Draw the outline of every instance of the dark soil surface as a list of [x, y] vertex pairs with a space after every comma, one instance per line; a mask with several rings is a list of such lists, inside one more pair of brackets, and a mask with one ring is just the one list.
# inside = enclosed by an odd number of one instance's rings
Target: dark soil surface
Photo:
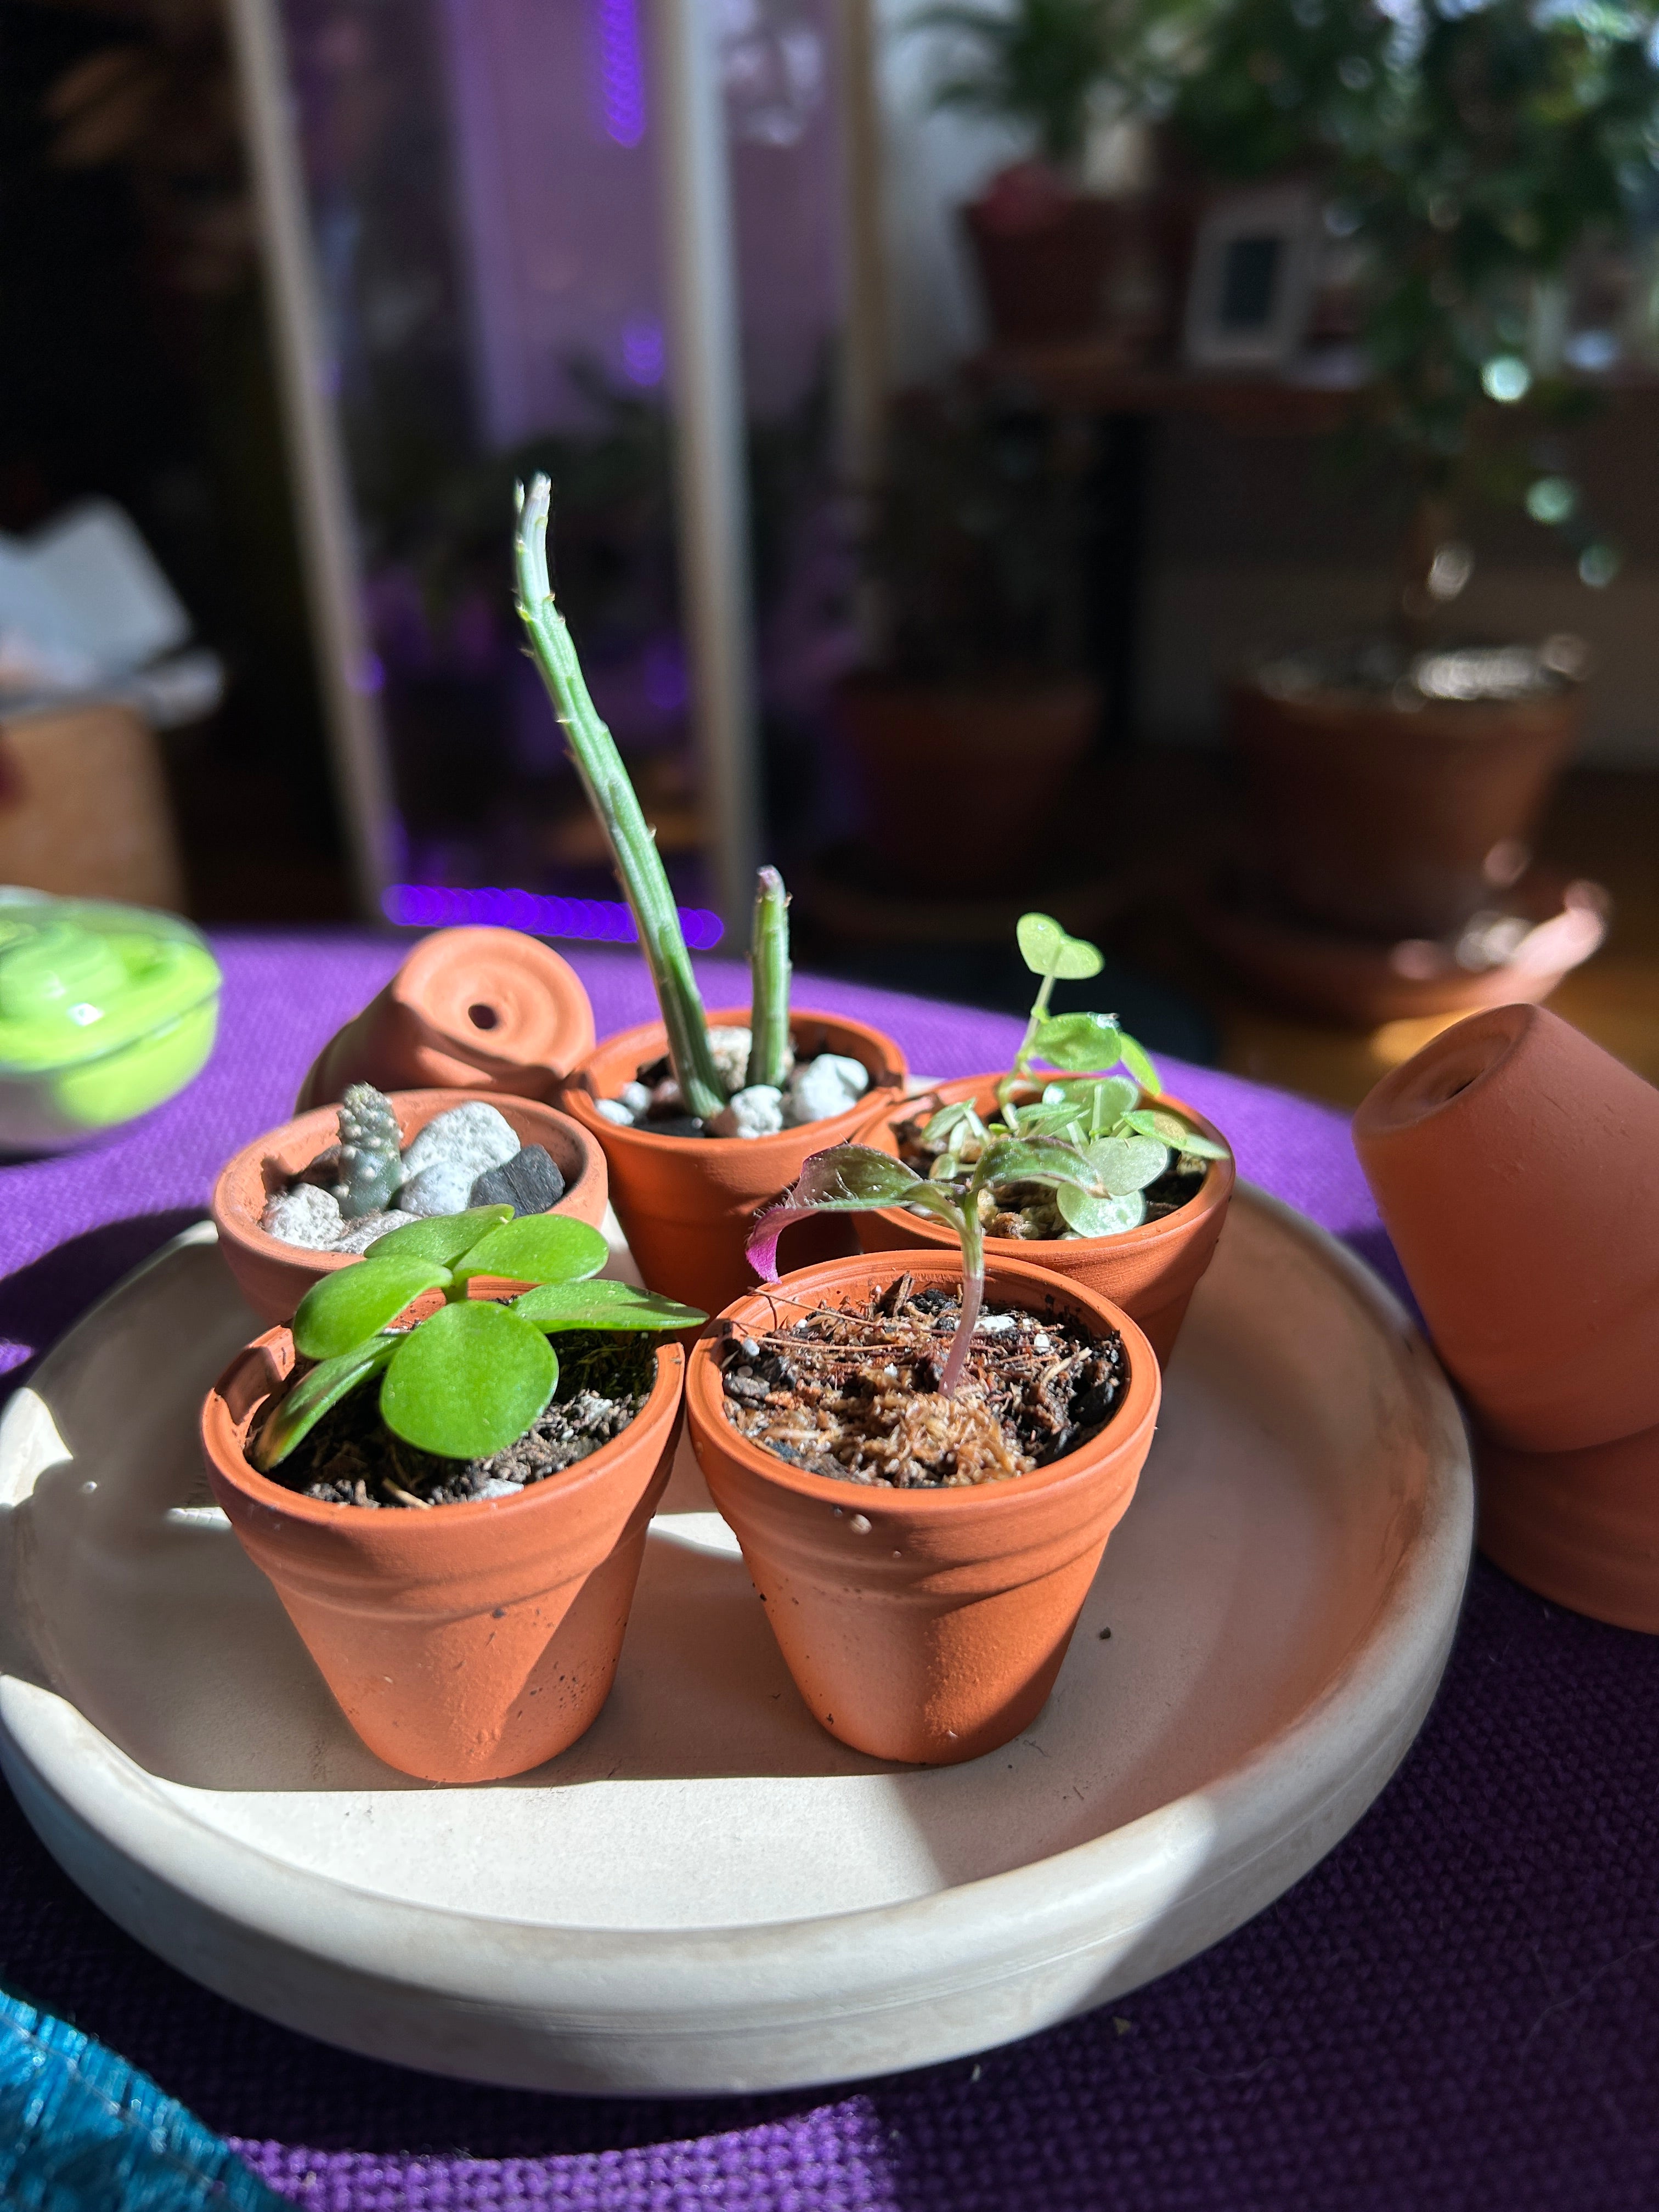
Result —
[[[1054, 1193], [1042, 1185], [1021, 1184], [996, 1186], [994, 1209], [981, 1208], [986, 1235], [1035, 1241], [1074, 1239], [1078, 1233], [1068, 1227], [1054, 1203]], [[1164, 1172], [1146, 1189], [1146, 1221], [1154, 1221], [1178, 1210], [1200, 1194], [1209, 1163], [1190, 1156], [1176, 1155]], [[931, 1098], [925, 1111], [914, 1119], [893, 1124], [900, 1158], [920, 1176], [927, 1176], [939, 1152], [923, 1141], [927, 1123], [939, 1107]]]
[[529, 1431], [514, 1443], [489, 1458], [464, 1462], [422, 1451], [392, 1435], [379, 1420], [379, 1378], [355, 1390], [330, 1413], [271, 1474], [270, 1479], [298, 1492], [326, 1502], [408, 1510], [512, 1494], [577, 1463], [623, 1431], [647, 1402], [653, 1379], [655, 1339], [641, 1334], [573, 1331], [555, 1340], [561, 1369], [554, 1398]]
[[908, 1274], [862, 1306], [821, 1310], [753, 1338], [729, 1328], [720, 1347], [727, 1419], [750, 1442], [798, 1467], [851, 1483], [891, 1487], [958, 1487], [1016, 1476], [1058, 1458], [1097, 1434], [1117, 1410], [1128, 1376], [1127, 1354], [1116, 1332], [1097, 1340], [1077, 1320], [1012, 1306], [989, 1306], [980, 1320], [963, 1378], [948, 1400], [936, 1387], [960, 1312], [960, 1292], [937, 1285], [916, 1291]]

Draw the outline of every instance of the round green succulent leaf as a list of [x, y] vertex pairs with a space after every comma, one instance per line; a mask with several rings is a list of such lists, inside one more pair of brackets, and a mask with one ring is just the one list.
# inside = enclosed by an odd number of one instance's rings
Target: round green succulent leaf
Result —
[[1115, 1199], [1142, 1190], [1164, 1171], [1169, 1163], [1169, 1147], [1153, 1138], [1134, 1135], [1122, 1138], [1104, 1138], [1093, 1141], [1085, 1148], [1088, 1167], [1097, 1191]]
[[447, 1305], [400, 1341], [387, 1368], [380, 1398], [380, 1417], [392, 1431], [419, 1449], [459, 1461], [485, 1457], [502, 1449], [521, 1437], [550, 1401], [559, 1373], [556, 1356], [542, 1330], [500, 1304], [481, 1300]]
[[1030, 1048], [1030, 1059], [1072, 1073], [1083, 1073], [1107, 1071], [1125, 1057], [1126, 1041], [1111, 1017], [1079, 1012], [1054, 1017], [1040, 1024]]
[[368, 1249], [375, 1261], [386, 1257], [425, 1260], [449, 1267], [494, 1228], [514, 1217], [512, 1206], [502, 1203], [471, 1208], [459, 1214], [433, 1217], [409, 1223], [375, 1240]]
[[574, 1328], [664, 1331], [700, 1327], [708, 1317], [706, 1312], [630, 1285], [604, 1279], [536, 1286], [514, 1300], [509, 1310], [545, 1331]]
[[1083, 1237], [1109, 1237], [1139, 1225], [1146, 1218], [1146, 1200], [1139, 1190], [1120, 1196], [1098, 1198], [1075, 1188], [1063, 1187], [1056, 1193], [1056, 1206], [1069, 1226]]
[[398, 1258], [383, 1260], [377, 1255], [324, 1277], [306, 1293], [294, 1316], [292, 1332], [296, 1350], [306, 1358], [322, 1360], [346, 1352], [380, 1332], [424, 1291], [450, 1284], [449, 1269], [432, 1260]]
[[1038, 912], [1023, 915], [1017, 926], [1017, 941], [1028, 968], [1036, 975], [1065, 980], [1085, 980], [1099, 973], [1104, 965], [1102, 952], [1088, 941], [1070, 937], [1054, 918]]
[[521, 1216], [501, 1224], [470, 1248], [454, 1267], [458, 1281], [484, 1274], [536, 1284], [578, 1280], [595, 1276], [610, 1259], [609, 1248], [599, 1231], [569, 1216], [546, 1213]]

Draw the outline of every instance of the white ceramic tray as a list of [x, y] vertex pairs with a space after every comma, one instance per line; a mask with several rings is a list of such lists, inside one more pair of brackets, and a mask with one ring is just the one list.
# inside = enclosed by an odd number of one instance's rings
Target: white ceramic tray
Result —
[[1471, 1546], [1473, 1491], [1464, 1434], [1443, 1376], [1391, 1297], [1328, 1235], [1246, 1185], [1191, 1310], [1140, 1492], [1109, 1547], [1053, 1698], [1035, 1728], [1004, 1752], [945, 1771], [886, 1768], [823, 1735], [794, 1695], [735, 1549], [685, 1454], [653, 1528], [616, 1691], [589, 1735], [550, 1766], [507, 1784], [434, 1789], [384, 1769], [349, 1734], [281, 1610], [202, 1487], [193, 1431], [202, 1391], [253, 1328], [204, 1229], [182, 1237], [82, 1320], [0, 1424], [0, 1528], [15, 1593], [0, 1623], [0, 1759], [33, 1824], [67, 1872], [119, 1923], [187, 1974], [278, 2021], [373, 2056], [501, 2084], [641, 2094], [746, 2089], [846, 2080], [989, 2047], [1113, 1998], [1181, 1963], [1270, 1902], [1325, 1854], [1370, 1803], [1413, 1740], [1437, 1685], [1454, 1630]]

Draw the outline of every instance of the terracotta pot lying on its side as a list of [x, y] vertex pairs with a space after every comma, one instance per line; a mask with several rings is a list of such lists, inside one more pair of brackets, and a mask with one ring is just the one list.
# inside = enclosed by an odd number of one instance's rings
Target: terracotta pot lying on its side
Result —
[[567, 1072], [593, 1046], [594, 1024], [586, 992], [570, 965], [539, 940], [507, 927], [471, 927], [440, 930], [421, 940], [380, 994], [324, 1048], [301, 1085], [296, 1113], [341, 1097], [350, 1083], [366, 1081], [386, 1091], [446, 1087], [540, 1099], [551, 1098]]
[[[796, 1468], [746, 1441], [727, 1419], [712, 1334], [695, 1346], [687, 1379], [693, 1445], [717, 1507], [735, 1532], [789, 1671], [814, 1716], [836, 1738], [878, 1758], [942, 1765], [992, 1751], [1030, 1724], [1049, 1694], [1108, 1538], [1130, 1503], [1152, 1438], [1160, 1399], [1159, 1372], [1149, 1343], [1130, 1318], [1092, 1291], [1036, 1267], [988, 1262], [988, 1296], [1122, 1333], [1131, 1378], [1116, 1414], [1098, 1437], [1053, 1464], [1004, 1481], [943, 1490], [894, 1489], [840, 1481]], [[855, 1256], [796, 1273], [733, 1304], [726, 1317], [744, 1329], [764, 1328], [806, 1308], [852, 1302], [909, 1271], [922, 1282], [960, 1282], [960, 1260], [908, 1253]]]
[[[962, 890], [965, 866], [980, 889], [1020, 878], [1040, 850], [1067, 783], [1092, 744], [1102, 710], [1099, 688], [1085, 678], [954, 684], [910, 682], [870, 674], [851, 678], [836, 688], [831, 705], [835, 720], [858, 769], [860, 840], [876, 859], [891, 866], [910, 890]], [[1011, 758], [1019, 763], [1019, 802], [1010, 804], [1006, 771]], [[915, 824], [926, 820], [929, 835], [918, 839]]]
[[267, 1576], [355, 1732], [388, 1765], [437, 1783], [493, 1781], [534, 1768], [574, 1742], [598, 1717], [614, 1677], [651, 1516], [667, 1480], [679, 1431], [684, 1355], [674, 1342], [658, 1347], [655, 1384], [643, 1410], [623, 1433], [565, 1472], [526, 1489], [520, 1496], [417, 1510], [343, 1506], [301, 1497], [255, 1471], [245, 1455], [246, 1437], [260, 1406], [291, 1370], [295, 1353], [288, 1330], [273, 1329], [238, 1355], [207, 1397], [200, 1431], [211, 1487], [251, 1559]]
[[[605, 1040], [577, 1069], [560, 1103], [603, 1147], [609, 1169], [611, 1198], [647, 1285], [712, 1314], [755, 1285], [744, 1250], [755, 1212], [794, 1182], [807, 1155], [848, 1140], [880, 1096], [898, 1096], [907, 1076], [903, 1054], [891, 1038], [850, 1018], [798, 1009], [792, 1013], [792, 1033], [801, 1059], [826, 1050], [861, 1061], [872, 1076], [872, 1089], [843, 1115], [759, 1139], [688, 1139], [617, 1126], [596, 1111], [595, 1098], [611, 1097], [667, 1048], [661, 1023], [644, 1024]], [[844, 1219], [826, 1218], [786, 1231], [786, 1265], [852, 1249], [852, 1232]], [[725, 1009], [708, 1015], [712, 1025], [747, 1025], [748, 1009]]]
[[1271, 696], [1249, 681], [1229, 690], [1228, 732], [1245, 768], [1250, 860], [1292, 909], [1335, 927], [1388, 939], [1436, 938], [1454, 933], [1515, 874], [1553, 783], [1581, 737], [1583, 698], [1578, 690], [1515, 702], [1428, 702], [1408, 712], [1377, 697], [1334, 691], [1288, 699]]
[[[991, 1237], [985, 1239], [987, 1262], [1034, 1264], [1084, 1285], [1122, 1308], [1146, 1334], [1160, 1364], [1168, 1364], [1194, 1291], [1214, 1255], [1237, 1175], [1230, 1158], [1212, 1163], [1196, 1196], [1176, 1212], [1115, 1237], [1036, 1241]], [[940, 1252], [956, 1249], [956, 1238], [943, 1224], [896, 1206], [858, 1214], [853, 1218], [860, 1242], [867, 1252], [899, 1249]], [[971, 1097], [982, 1119], [995, 1110], [998, 1076], [994, 1073], [945, 1083], [925, 1095], [949, 1103]], [[898, 1156], [894, 1125], [912, 1112], [915, 1102], [902, 1102], [902, 1109], [887, 1108], [872, 1114], [854, 1140]], [[1227, 1141], [1213, 1124], [1177, 1099], [1159, 1099], [1215, 1142]]]
[[[306, 1291], [319, 1279], [354, 1262], [359, 1255], [310, 1249], [283, 1243], [260, 1228], [266, 1200], [337, 1139], [337, 1110], [327, 1105], [301, 1115], [245, 1146], [222, 1170], [213, 1191], [212, 1212], [222, 1253], [247, 1304], [262, 1320], [273, 1322], [290, 1319]], [[544, 1146], [565, 1178], [565, 1194], [553, 1210], [598, 1226], [605, 1216], [609, 1190], [604, 1154], [582, 1127], [568, 1117], [538, 1102], [501, 1094], [449, 1090], [392, 1092], [391, 1100], [404, 1146], [436, 1115], [480, 1098], [502, 1114], [523, 1144]]]
[[1374, 1088], [1354, 1117], [1355, 1146], [1438, 1352], [1468, 1400], [1480, 1434], [1481, 1540], [1498, 1563], [1530, 1585], [1599, 1618], [1659, 1632], [1659, 1092], [1547, 1010], [1516, 1005], [1476, 1015], [1445, 1031]]

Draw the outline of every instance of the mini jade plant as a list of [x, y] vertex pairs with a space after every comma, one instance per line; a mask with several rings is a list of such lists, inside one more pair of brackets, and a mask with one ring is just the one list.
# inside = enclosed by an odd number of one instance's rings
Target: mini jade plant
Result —
[[[257, 1468], [269, 1474], [349, 1393], [380, 1376], [380, 1416], [386, 1429], [418, 1449], [461, 1461], [487, 1458], [517, 1441], [545, 1409], [556, 1385], [560, 1365], [550, 1338], [566, 1330], [668, 1331], [702, 1325], [702, 1312], [615, 1281], [592, 1279], [608, 1257], [599, 1231], [574, 1218], [551, 1215], [512, 1217], [510, 1207], [497, 1204], [410, 1224], [376, 1241], [361, 1263], [325, 1277], [306, 1293], [291, 1324], [295, 1351], [313, 1364], [273, 1408], [250, 1454]], [[469, 1283], [480, 1275], [512, 1279], [532, 1285], [508, 1303], [469, 1297]], [[411, 1328], [392, 1328], [413, 1301], [432, 1289], [443, 1291], [443, 1304]]]
[[[616, 872], [632, 913], [664, 1021], [672, 1065], [688, 1113], [706, 1122], [724, 1110], [728, 1098], [710, 1046], [707, 1019], [664, 866], [613, 737], [592, 704], [570, 633], [551, 591], [546, 550], [552, 487], [545, 475], [517, 490], [517, 605], [536, 662], [592, 805], [606, 836]], [[757, 883], [752, 953], [751, 1049], [742, 1087], [781, 1084], [790, 1037], [787, 897], [776, 869], [762, 868]]]

